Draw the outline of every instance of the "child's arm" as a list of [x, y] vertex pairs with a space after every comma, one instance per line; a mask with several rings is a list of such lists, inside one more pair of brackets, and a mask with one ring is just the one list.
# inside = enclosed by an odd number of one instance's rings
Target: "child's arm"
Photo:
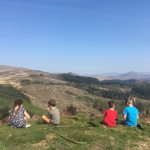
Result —
[[128, 116], [124, 115], [123, 116], [123, 117], [126, 121], [126, 117]]
[[47, 110], [49, 113], [51, 109], [48, 107]]
[[123, 119], [126, 120], [127, 116], [127, 112], [126, 107], [123, 112]]
[[24, 115], [27, 119], [30, 119], [30, 116], [25, 110]]
[[103, 117], [105, 115], [103, 114], [95, 114], [95, 117], [100, 118], [98, 117]]
[[51, 123], [51, 120], [44, 115], [43, 114], [42, 119], [47, 123]]

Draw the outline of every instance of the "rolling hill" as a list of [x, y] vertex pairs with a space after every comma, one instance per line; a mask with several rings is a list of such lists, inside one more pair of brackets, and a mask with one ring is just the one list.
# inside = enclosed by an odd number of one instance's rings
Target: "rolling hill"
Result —
[[0, 84], [6, 85], [4, 84], [10, 85], [19, 90], [24, 94], [29, 97], [33, 104], [37, 105], [43, 108], [47, 107], [47, 101], [52, 98], [57, 100], [57, 105], [62, 111], [66, 110], [66, 106], [73, 105], [77, 107], [79, 113], [80, 112], [87, 112], [85, 113], [97, 112], [97, 110], [91, 107], [87, 102], [83, 100], [81, 101], [76, 98], [79, 97], [83, 97], [87, 96], [91, 97], [91, 95], [87, 93], [87, 92], [77, 88], [71, 86], [65, 81], [61, 80], [57, 78], [57, 75], [35, 70], [33, 70], [21, 68], [5, 66], [0, 66]]
[[[107, 108], [107, 100], [112, 98], [113, 95], [115, 99], [118, 91], [126, 94], [132, 91], [135, 87], [139, 90], [140, 96], [149, 96], [149, 91], [146, 90], [149, 84], [142, 81], [132, 80], [121, 80], [100, 81], [95, 78], [80, 76], [72, 73], [64, 74], [52, 74], [36, 70], [5, 66], [0, 66], [0, 114], [7, 113], [5, 107], [8, 106], [13, 105], [13, 101], [17, 98], [23, 98], [26, 108], [30, 113], [40, 115], [47, 112], [44, 111], [48, 100], [52, 98], [56, 99], [58, 108], [60, 108], [61, 112], [66, 111], [66, 106], [72, 104], [77, 107], [78, 114], [75, 116], [62, 115], [60, 126], [52, 126], [46, 125], [34, 120], [33, 117], [30, 121], [31, 127], [27, 129], [12, 129], [7, 125], [0, 121], [0, 149], [5, 150], [25, 150], [29, 149], [34, 150], [44, 150], [48, 149], [52, 150], [56, 149], [61, 150], [116, 150], [139, 150], [141, 149], [150, 150], [150, 137], [149, 116], [145, 117], [141, 116], [140, 122], [142, 126], [142, 129], [134, 128], [130, 128], [119, 125], [115, 128], [107, 128], [103, 125], [98, 123], [104, 119], [102, 115], [97, 118], [94, 114], [100, 113], [98, 110], [102, 111]], [[138, 98], [138, 102], [141, 110], [145, 113], [150, 112], [149, 110], [150, 106], [149, 99], [145, 99]], [[124, 101], [116, 100], [117, 104], [116, 109], [121, 112], [124, 106]], [[0, 116], [1, 119], [4, 116]], [[68, 138], [72, 140], [67, 140]]]
[[[5, 66], [0, 66], [0, 84], [10, 85], [20, 91], [25, 95], [30, 98], [31, 102], [35, 105], [40, 106], [38, 107], [44, 108], [47, 106], [47, 102], [50, 98], [57, 100], [57, 106], [61, 109], [59, 110], [65, 111], [67, 106], [74, 105], [79, 113], [85, 113], [87, 114], [98, 113], [98, 110], [103, 111], [107, 106], [107, 101], [112, 99], [117, 101], [118, 107], [118, 111], [121, 113], [124, 106], [124, 101], [131, 96], [133, 96], [137, 98], [136, 106], [138, 107], [143, 115], [150, 114], [150, 83], [146, 81], [136, 80], [131, 79], [129, 80], [108, 80], [100, 81], [96, 78], [80, 76], [76, 74], [72, 73], [55, 74], [51, 74], [47, 72], [43, 72], [38, 70], [33, 70], [29, 69]], [[143, 105], [141, 108], [141, 104]], [[134, 74], [136, 73], [131, 73]]]

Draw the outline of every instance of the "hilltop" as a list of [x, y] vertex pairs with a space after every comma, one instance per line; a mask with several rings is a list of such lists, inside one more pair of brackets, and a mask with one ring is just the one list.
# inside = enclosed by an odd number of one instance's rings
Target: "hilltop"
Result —
[[88, 105], [85, 101], [78, 100], [77, 97], [83, 97], [87, 96], [91, 97], [92, 96], [85, 91], [71, 86], [67, 83], [68, 82], [62, 80], [57, 77], [57, 75], [44, 72], [36, 70], [14, 67], [4, 66], [5, 65], [1, 66], [0, 67], [0, 84], [3, 84], [10, 85], [19, 90], [24, 94], [29, 97], [33, 104], [38, 105], [38, 106], [43, 108], [47, 105], [47, 101], [52, 98], [56, 99], [57, 103], [57, 105], [62, 111], [66, 110], [66, 106], [73, 105], [77, 107], [79, 113], [80, 112], [87, 112], [85, 113], [97, 112], [97, 110]]

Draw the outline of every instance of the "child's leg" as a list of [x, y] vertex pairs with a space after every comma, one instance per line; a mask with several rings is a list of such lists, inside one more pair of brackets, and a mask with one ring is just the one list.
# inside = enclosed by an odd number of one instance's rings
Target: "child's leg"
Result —
[[25, 117], [24, 118], [24, 119], [27, 123], [27, 118]]
[[51, 124], [51, 120], [47, 117], [44, 115], [43, 114], [42, 118], [44, 121], [45, 122], [49, 124], [50, 122]]
[[31, 126], [31, 125], [27, 123], [27, 119], [28, 120], [25, 116], [24, 119], [26, 123], [25, 128], [27, 128]]
[[126, 121], [124, 120], [122, 120], [118, 123], [125, 126], [126, 125]]

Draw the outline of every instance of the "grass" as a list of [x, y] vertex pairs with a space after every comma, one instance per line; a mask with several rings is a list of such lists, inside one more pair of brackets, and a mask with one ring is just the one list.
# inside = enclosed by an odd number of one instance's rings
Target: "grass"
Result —
[[34, 115], [39, 115], [47, 113], [47, 111], [43, 109], [42, 109], [38, 106], [33, 105], [32, 103], [24, 102], [24, 104], [23, 104], [26, 109], [26, 110], [31, 116]]
[[[100, 119], [93, 117], [89, 117], [85, 114], [78, 114], [77, 116], [63, 117], [61, 118], [61, 122], [60, 126], [55, 126], [45, 125], [35, 121], [31, 120], [31, 127], [26, 129], [17, 129], [11, 128], [5, 124], [0, 124], [0, 150], [59, 150], [136, 150], [140, 149], [149, 150], [150, 148], [150, 126], [143, 124], [143, 130], [139, 130], [138, 128], [133, 128], [125, 127], [120, 125], [115, 128], [108, 128], [98, 123]], [[27, 111], [32, 114], [36, 114], [41, 115], [47, 113], [38, 107], [33, 105], [30, 101], [31, 100], [19, 91], [9, 86], [4, 85], [0, 87], [0, 98], [1, 108], [5, 106], [12, 107], [13, 103], [16, 98], [22, 98], [24, 101], [24, 105]], [[75, 144], [59, 136], [54, 132], [57, 132], [75, 141], [82, 142], [86, 142], [86, 144]]]
[[[132, 150], [141, 148], [146, 150], [150, 149], [150, 126], [146, 125], [143, 125], [144, 129], [140, 130], [137, 128], [133, 128], [125, 127], [120, 125], [115, 128], [108, 128], [102, 125], [95, 127], [87, 123], [91, 120], [97, 122], [97, 119], [86, 117], [82, 115], [71, 117], [63, 117], [61, 120], [61, 125], [55, 126], [46, 125], [31, 121], [31, 127], [26, 129], [17, 129], [11, 128], [6, 125], [0, 125], [0, 150], [28, 150], [26, 149], [34, 150], [121, 150], [132, 149]], [[56, 132], [76, 141], [83, 142], [87, 143], [82, 145], [78, 144], [75, 144], [59, 136], [50, 130], [52, 130]]]

